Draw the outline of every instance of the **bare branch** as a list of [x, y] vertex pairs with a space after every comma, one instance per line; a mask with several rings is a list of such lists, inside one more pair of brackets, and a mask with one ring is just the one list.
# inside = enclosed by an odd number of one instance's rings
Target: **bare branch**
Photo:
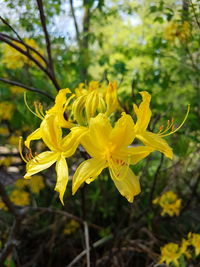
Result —
[[84, 233], [85, 237], [86, 249], [86, 255], [87, 263], [87, 267], [90, 267], [90, 253], [89, 238], [89, 232], [88, 225], [86, 221], [84, 221]]
[[70, 0], [70, 6], [72, 15], [74, 22], [75, 29], [76, 33], [76, 38], [79, 45], [79, 47], [81, 42], [80, 35], [80, 34], [76, 18], [73, 4], [73, 0]]
[[48, 70], [50, 69], [47, 69], [40, 64], [41, 63], [37, 61], [29, 52], [30, 51], [25, 51], [21, 48], [6, 38], [0, 33], [0, 40], [6, 43], [18, 51], [22, 54], [29, 58], [31, 60], [46, 74], [50, 79], [54, 85], [57, 90], [61, 89], [60, 88], [56, 81], [54, 76], [53, 76], [51, 71]]
[[19, 35], [14, 29], [5, 19], [0, 16], [1, 21], [11, 29], [15, 34], [19, 40], [23, 43], [23, 41], [21, 37]]
[[48, 64], [48, 63], [45, 57], [41, 54], [35, 49], [29, 45], [27, 44], [22, 40], [22, 41], [15, 38], [6, 34], [2, 33], [0, 33], [2, 36], [11, 40], [19, 43], [24, 45], [27, 49], [27, 50], [31, 50], [32, 51], [36, 54], [44, 61], [47, 66]]
[[46, 20], [44, 12], [43, 4], [42, 0], [37, 0], [38, 10], [39, 8], [40, 18], [41, 22], [45, 37], [46, 44], [46, 48], [48, 56], [49, 68], [51, 72], [55, 82], [57, 86], [56, 87], [59, 91], [60, 87], [61, 86], [59, 86], [55, 76], [54, 68], [53, 64], [53, 60], [51, 52], [51, 44], [49, 36], [46, 25]]
[[47, 97], [53, 101], [54, 101], [54, 98], [50, 95], [48, 93], [44, 92], [32, 87], [30, 87], [26, 85], [19, 83], [15, 81], [8, 80], [6, 79], [0, 78], [0, 81], [16, 86], [26, 89], [26, 90], [41, 94]]

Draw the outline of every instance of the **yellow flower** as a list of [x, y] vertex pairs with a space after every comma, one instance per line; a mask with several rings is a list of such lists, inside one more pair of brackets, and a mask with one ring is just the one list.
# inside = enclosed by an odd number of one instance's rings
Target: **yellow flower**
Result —
[[157, 134], [147, 131], [147, 128], [151, 118], [152, 113], [151, 112], [149, 105], [150, 105], [151, 97], [148, 92], [144, 91], [140, 92], [143, 101], [142, 102], [138, 108], [134, 103], [133, 107], [137, 117], [137, 121], [134, 129], [136, 137], [146, 145], [154, 148], [154, 150], [157, 150], [165, 154], [168, 158], [172, 159], [173, 154], [172, 149], [162, 137], [162, 133]]
[[10, 196], [10, 200], [16, 205], [23, 206], [29, 205], [30, 203], [29, 193], [26, 192], [18, 189], [14, 189], [11, 194]]
[[164, 35], [165, 39], [171, 42], [173, 42], [177, 39], [181, 40], [179, 41], [184, 41], [188, 39], [190, 35], [190, 27], [188, 22], [186, 21], [185, 21], [181, 24], [177, 22], [173, 22], [169, 23], [165, 29]]
[[10, 120], [13, 114], [14, 109], [14, 105], [12, 103], [5, 101], [3, 102], [1, 102], [0, 105], [0, 120]]
[[77, 229], [80, 228], [80, 224], [76, 221], [72, 219], [65, 225], [65, 227], [63, 231], [64, 234], [69, 235], [75, 232], [76, 232]]
[[39, 175], [34, 175], [30, 181], [27, 182], [29, 182], [28, 185], [29, 186], [32, 193], [39, 194], [40, 190], [41, 190], [45, 187], [43, 179], [43, 177]]
[[[90, 118], [89, 128], [86, 134], [82, 136], [80, 142], [88, 153], [92, 158], [85, 161], [78, 167], [73, 177], [73, 185], [72, 192], [74, 194], [83, 182], [90, 183], [101, 173], [103, 169], [108, 167], [112, 179], [120, 193], [127, 198], [128, 202], [133, 202], [134, 196], [140, 193], [140, 185], [138, 179], [129, 167], [129, 164], [135, 164], [139, 161], [147, 156], [153, 149], [146, 146], [134, 147], [128, 147], [134, 141], [134, 124], [131, 116], [123, 113], [113, 129], [109, 121], [109, 120], [105, 114], [99, 114], [94, 118]], [[75, 128], [72, 128], [72, 133]]]
[[10, 145], [17, 146], [19, 143], [19, 136], [12, 135], [8, 140], [8, 142]]
[[9, 134], [8, 128], [2, 127], [0, 127], [0, 135], [1, 135], [5, 136]]
[[119, 109], [119, 105], [117, 97], [117, 83], [115, 82], [110, 82], [108, 86], [106, 87], [98, 82], [97, 81], [93, 81], [89, 83], [88, 87], [86, 86], [82, 83], [79, 85], [79, 88], [75, 89], [76, 94], [76, 98], [73, 104], [72, 105], [72, 112], [74, 116], [74, 118], [78, 123], [80, 125], [87, 125], [89, 121], [90, 118], [94, 117], [99, 113], [104, 113], [108, 116], [112, 113], [117, 109]]
[[153, 200], [153, 204], [159, 204], [163, 210], [162, 210], [161, 214], [162, 216], [166, 214], [170, 215], [168, 216], [172, 216], [176, 215], [179, 216], [181, 207], [181, 204], [182, 200], [177, 198], [177, 196], [174, 192], [170, 191], [166, 191], [162, 196], [157, 198]]
[[161, 255], [160, 259], [159, 264], [161, 264], [165, 262], [168, 266], [171, 262], [172, 263], [176, 266], [179, 266], [178, 258], [179, 259], [181, 255], [181, 252], [178, 244], [173, 243], [169, 243], [162, 247], [161, 248]]
[[7, 208], [5, 204], [1, 199], [0, 201], [0, 210], [7, 210]]
[[17, 181], [16, 179], [15, 185], [18, 189], [22, 189], [26, 186], [28, 181], [24, 179], [18, 179]]
[[194, 247], [195, 251], [195, 254], [197, 257], [200, 253], [200, 234], [192, 233], [190, 232], [188, 235], [188, 240], [191, 246], [192, 245]]
[[181, 254], [185, 255], [188, 259], [191, 258], [191, 255], [189, 251], [188, 250], [189, 245], [190, 247], [190, 242], [188, 240], [182, 239], [181, 247], [180, 248]]
[[29, 178], [33, 175], [39, 172], [48, 168], [56, 162], [57, 182], [55, 188], [55, 190], [59, 192], [59, 196], [63, 205], [63, 198], [64, 194], [68, 181], [68, 167], [65, 158], [69, 157], [73, 155], [76, 149], [79, 144], [79, 139], [85, 130], [80, 127], [67, 135], [66, 137], [62, 138], [62, 131], [58, 123], [58, 117], [53, 114], [49, 114], [42, 122], [40, 128], [39, 127], [40, 134], [39, 138], [43, 137], [42, 138], [44, 142], [50, 150], [50, 151], [43, 152], [39, 154], [27, 162], [26, 170], [27, 170], [26, 174], [25, 174], [24, 178]]
[[0, 166], [10, 167], [9, 166], [11, 165], [12, 161], [12, 157], [6, 157], [2, 159], [0, 159]]
[[[3, 56], [2, 63], [5, 64], [7, 68], [12, 69], [17, 69], [23, 67], [25, 63], [26, 64], [30, 66], [33, 66], [34, 64], [29, 58], [22, 54], [18, 51], [12, 47], [7, 44], [5, 44], [3, 48]], [[25, 39], [25, 43], [30, 46], [36, 50], [42, 55], [44, 55], [43, 51], [39, 48], [36, 42], [32, 39]], [[43, 60], [37, 54], [30, 50], [29, 51], [29, 52], [37, 61], [43, 65], [45, 64]], [[22, 44], [15, 41], [12, 42], [21, 49], [25, 51], [27, 51], [27, 48]]]

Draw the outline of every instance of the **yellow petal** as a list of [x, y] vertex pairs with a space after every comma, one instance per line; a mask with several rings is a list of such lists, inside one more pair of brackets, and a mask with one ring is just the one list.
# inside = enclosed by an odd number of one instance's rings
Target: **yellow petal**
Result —
[[115, 145], [116, 145], [116, 149], [117, 149], [124, 146], [129, 146], [133, 141], [135, 136], [134, 129], [134, 123], [132, 117], [123, 112], [121, 117], [116, 123], [111, 133], [110, 138]]
[[70, 94], [72, 92], [67, 88], [65, 89], [63, 89], [59, 90], [58, 95], [57, 95], [55, 100], [55, 104], [52, 108], [47, 111], [47, 114], [53, 114], [57, 116], [58, 120], [59, 126], [65, 128], [69, 128], [73, 127], [73, 123], [72, 123], [68, 121], [64, 118], [64, 113], [66, 108], [65, 105], [67, 101], [66, 98], [66, 94]]
[[66, 188], [68, 181], [68, 168], [67, 163], [64, 156], [61, 154], [60, 158], [58, 159], [56, 164], [57, 180], [56, 185], [54, 190], [58, 192], [59, 192], [59, 197], [62, 204], [64, 205], [63, 198]]
[[145, 91], [139, 93], [142, 95], [142, 102], [139, 106], [139, 108], [138, 109], [136, 105], [134, 105], [134, 109], [137, 116], [137, 122], [135, 126], [135, 131], [138, 133], [146, 130], [150, 121], [151, 115], [152, 114], [150, 109], [149, 107], [151, 99], [151, 97], [149, 93]]
[[117, 180], [112, 177], [112, 173], [110, 173], [114, 183], [115, 183], [115, 185], [122, 196], [126, 197], [126, 198], [129, 202], [133, 202], [134, 196], [139, 194], [141, 190], [139, 180], [137, 176], [136, 177], [130, 168], [129, 168], [127, 172], [126, 177], [123, 178], [125, 179]]
[[139, 139], [146, 145], [151, 147], [161, 152], [166, 156], [172, 160], [173, 154], [172, 148], [168, 145], [166, 141], [157, 134], [149, 132], [145, 131], [147, 132], [141, 133], [142, 134], [135, 136]]
[[85, 108], [87, 120], [89, 121], [90, 118], [95, 116], [95, 114], [99, 104], [99, 99], [98, 92], [95, 90], [88, 94], [88, 95], [86, 99]]
[[53, 151], [60, 150], [60, 144], [62, 137], [62, 131], [60, 125], [59, 127], [58, 119], [55, 115], [51, 114], [49, 115], [47, 115], [41, 124], [42, 138], [45, 143], [49, 148], [49, 149]]
[[128, 148], [128, 152], [129, 152], [131, 156], [130, 159], [130, 164], [136, 165], [134, 164], [136, 164], [141, 160], [148, 156], [149, 154], [155, 150], [154, 148], [147, 146], [138, 146], [136, 147], [132, 147]]
[[88, 133], [83, 136], [80, 141], [83, 146], [90, 156], [98, 158], [101, 157], [104, 152], [104, 148], [107, 148], [110, 144], [110, 140], [109, 138], [112, 128], [110, 124], [109, 119], [103, 114], [98, 114], [99, 115], [94, 118], [90, 119], [89, 129]]
[[40, 128], [37, 129], [27, 137], [25, 142], [24, 142], [26, 147], [29, 148], [30, 148], [30, 142], [33, 140], [37, 140], [42, 138], [42, 132]]
[[24, 178], [28, 178], [33, 175], [39, 172], [48, 168], [54, 163], [55, 163], [58, 158], [60, 154], [59, 153], [55, 153], [51, 151], [49, 151], [41, 153], [28, 162], [26, 167], [26, 171], [27, 171], [24, 177]]
[[117, 95], [117, 83], [116, 81], [114, 82], [110, 82], [106, 90], [105, 99], [105, 100], [107, 107], [106, 115], [108, 116], [112, 113], [118, 108], [119, 108], [119, 105]]
[[61, 143], [61, 146], [63, 151], [63, 155], [66, 157], [71, 157], [75, 152], [80, 142], [80, 140], [83, 136], [84, 135], [88, 132], [88, 128], [84, 127], [74, 127], [70, 130], [72, 131], [65, 137], [63, 139]]
[[81, 163], [77, 169], [73, 177], [73, 181], [72, 192], [73, 196], [84, 181], [85, 183], [86, 179], [88, 184], [89, 183], [95, 179], [102, 171], [106, 166], [106, 162], [105, 161], [101, 161], [94, 158], [92, 158]]

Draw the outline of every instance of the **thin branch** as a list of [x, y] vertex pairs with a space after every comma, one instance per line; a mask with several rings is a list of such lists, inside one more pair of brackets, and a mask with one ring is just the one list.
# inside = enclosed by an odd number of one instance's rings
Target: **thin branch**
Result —
[[6, 43], [18, 51], [22, 54], [29, 58], [31, 60], [46, 74], [50, 79], [54, 85], [57, 90], [61, 89], [60, 88], [55, 79], [55, 78], [50, 71], [41, 65], [28, 51], [25, 51], [6, 38], [0, 33], [0, 40]]
[[70, 0], [70, 6], [72, 15], [74, 22], [75, 29], [76, 33], [76, 38], [79, 45], [79, 47], [81, 42], [80, 35], [80, 34], [77, 21], [76, 19], [75, 12], [73, 4], [73, 0]]
[[[84, 220], [81, 219], [81, 218], [74, 215], [68, 212], [62, 210], [58, 210], [50, 208], [42, 207], [29, 207], [30, 210], [37, 211], [42, 211], [46, 212], [55, 213], [65, 216], [78, 222], [83, 225], [84, 225]], [[103, 228], [97, 225], [92, 223], [88, 223], [89, 226], [99, 230], [102, 230]]]
[[0, 16], [1, 21], [11, 29], [15, 34], [19, 40], [23, 43], [23, 41], [21, 37], [19, 35], [14, 29], [5, 19]]
[[[113, 237], [112, 233], [111, 235], [108, 235], [108, 236], [101, 239], [92, 244], [91, 248], [90, 246], [89, 249], [90, 251], [92, 246], [92, 248], [96, 248], [111, 240]], [[67, 267], [71, 267], [77, 263], [82, 257], [86, 255], [87, 251], [87, 249], [86, 249], [83, 251], [73, 259], [73, 261], [68, 264]]]
[[26, 89], [26, 90], [41, 94], [47, 97], [51, 100], [54, 101], [54, 98], [52, 96], [45, 92], [41, 91], [38, 89], [31, 87], [28, 86], [17, 82], [15, 81], [8, 80], [3, 78], [0, 78], [0, 81], [16, 86]]
[[40, 18], [41, 22], [45, 37], [46, 44], [46, 48], [48, 56], [49, 66], [51, 72], [54, 78], [55, 83], [58, 85], [56, 87], [59, 91], [60, 87], [55, 77], [55, 74], [54, 69], [52, 56], [51, 51], [51, 44], [49, 36], [46, 25], [46, 20], [44, 12], [43, 4], [42, 0], [37, 0], [38, 10], [39, 8]]
[[86, 221], [84, 221], [84, 233], [85, 237], [86, 251], [87, 267], [90, 267], [90, 253], [89, 238], [89, 232], [88, 225]]
[[191, 4], [192, 8], [195, 18], [197, 24], [200, 29], [200, 23], [198, 19], [198, 17], [195, 10], [194, 5], [192, 1], [193, 0], [189, 0]]
[[149, 200], [149, 204], [151, 207], [152, 203], [153, 197], [156, 186], [157, 180], [160, 170], [161, 169], [164, 158], [164, 156], [162, 153], [161, 156], [159, 164], [155, 173], [153, 182], [150, 194]]
[[6, 34], [2, 33], [0, 33], [2, 36], [11, 40], [19, 43], [24, 45], [27, 49], [27, 50], [31, 50], [32, 51], [36, 54], [44, 61], [47, 66], [48, 64], [48, 63], [45, 57], [39, 52], [31, 46], [27, 44], [22, 40], [22, 41], [15, 38]]

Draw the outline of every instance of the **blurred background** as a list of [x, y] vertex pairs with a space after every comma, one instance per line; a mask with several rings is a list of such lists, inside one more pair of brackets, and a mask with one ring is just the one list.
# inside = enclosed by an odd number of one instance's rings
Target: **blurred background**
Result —
[[[132, 266], [136, 267], [157, 266], [200, 266], [200, 215], [200, 167], [199, 163], [200, 149], [200, 49], [200, 0], [167, 1], [131, 0], [14, 0], [0, 0], [0, 163], [0, 266], [57, 266]], [[102, 82], [117, 81], [119, 98], [125, 110], [132, 110], [132, 102], [139, 104], [141, 100], [140, 91], [147, 90], [152, 96], [151, 107], [153, 115], [148, 129], [157, 133], [160, 127], [173, 118], [176, 126], [180, 124], [186, 113], [188, 103], [192, 107], [186, 122], [180, 130], [166, 139], [174, 151], [173, 161], [165, 158], [158, 152], [152, 153], [149, 157], [133, 167], [134, 172], [139, 176], [142, 190], [133, 203], [129, 203], [118, 192], [106, 171], [89, 186], [85, 184], [72, 198], [70, 181], [64, 197], [65, 207], [60, 203], [58, 195], [54, 190], [56, 175], [53, 167], [36, 175], [29, 181], [23, 179], [25, 164], [21, 159], [18, 149], [19, 136], [26, 137], [38, 127], [41, 121], [28, 110], [24, 102], [24, 92], [27, 91], [27, 100], [30, 106], [34, 108], [34, 101], [42, 102], [45, 110], [51, 107], [58, 90], [62, 88], [69, 88], [73, 91], [83, 82], [87, 83], [94, 80]], [[70, 177], [83, 158], [80, 150], [75, 156], [69, 159]], [[43, 151], [43, 142], [36, 142], [34, 151]]]

